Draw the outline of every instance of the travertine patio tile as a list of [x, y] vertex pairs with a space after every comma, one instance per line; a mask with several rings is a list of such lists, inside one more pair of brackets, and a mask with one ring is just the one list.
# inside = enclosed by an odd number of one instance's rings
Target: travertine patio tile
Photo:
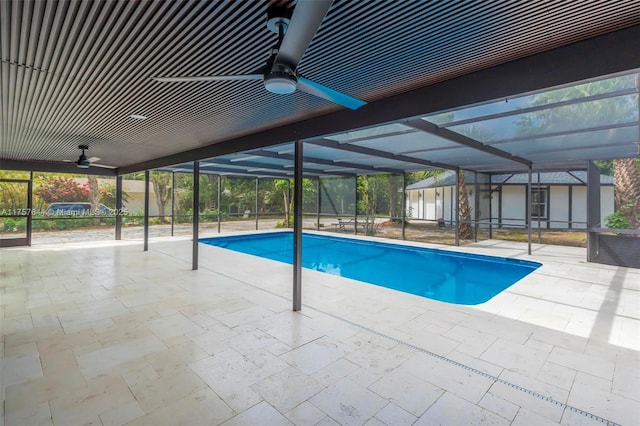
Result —
[[541, 350], [532, 348], [513, 342], [503, 339], [497, 339], [479, 358], [494, 364], [502, 366], [509, 370], [533, 377], [537, 376], [548, 356], [546, 352]]
[[488, 410], [483, 409], [469, 402], [450, 393], [446, 393], [438, 399], [434, 405], [413, 424], [416, 425], [474, 425], [488, 424], [497, 425], [509, 425], [509, 421], [495, 414]]
[[170, 371], [166, 374], [155, 379], [141, 381], [130, 387], [131, 391], [145, 413], [149, 413], [178, 399], [186, 397], [196, 392], [207, 388], [206, 384], [200, 377], [187, 367]]
[[[38, 425], [38, 426], [53, 425], [50, 408], [48, 402], [42, 402], [38, 403], [30, 404], [19, 410], [13, 409], [9, 410], [3, 418], [7, 426]], [[0, 416], [2, 413], [0, 410]]]
[[39, 354], [34, 344], [30, 351], [6, 357], [3, 361], [2, 366], [2, 380], [3, 386], [8, 386], [23, 383], [39, 377], [43, 376]]
[[382, 422], [383, 424], [391, 426], [392, 425], [413, 425], [417, 418], [413, 415], [404, 410], [393, 403], [389, 403], [377, 413], [376, 412], [375, 418]]
[[510, 383], [516, 384], [530, 391], [536, 392], [546, 397], [549, 397], [561, 403], [566, 403], [569, 392], [569, 390], [554, 386], [545, 382], [507, 370], [504, 370], [501, 374], [499, 378]]
[[417, 377], [399, 369], [396, 369], [368, 387], [368, 388], [389, 401], [397, 405], [413, 415], [417, 417], [421, 416], [445, 391]]
[[293, 424], [298, 425], [316, 425], [327, 416], [320, 410], [314, 406], [310, 403], [305, 401], [294, 408], [285, 414], [285, 415]]
[[183, 398], [177, 399], [161, 407], [154, 411], [127, 424], [129, 426], [168, 425], [217, 425], [232, 417], [236, 414], [231, 408], [224, 403], [218, 395], [210, 389], [203, 389]]
[[628, 363], [622, 361], [618, 362], [615, 369], [612, 387], [612, 392], [618, 395], [633, 399], [640, 402], [640, 355], [638, 358]]
[[470, 328], [461, 325], [457, 325], [444, 333], [444, 336], [457, 341], [461, 343], [455, 347], [455, 351], [463, 352], [473, 357], [477, 357], [483, 353], [492, 344], [499, 338], [496, 335], [484, 332], [476, 329]]
[[104, 426], [121, 426], [129, 423], [129, 422], [145, 415], [144, 411], [142, 410], [137, 402], [130, 402], [120, 407], [100, 415], [100, 419], [103, 425]]
[[550, 362], [545, 362], [545, 363], [537, 377], [537, 379], [541, 381], [562, 389], [569, 390], [571, 389], [575, 377], [576, 371], [570, 368], [566, 367]]
[[279, 358], [307, 374], [310, 375], [322, 369], [337, 360], [351, 353], [351, 348], [327, 337], [322, 337], [283, 354]]
[[492, 385], [493, 381], [487, 378], [471, 372], [453, 364], [420, 353], [415, 355], [403, 364], [399, 369], [407, 374], [416, 376], [429, 383], [439, 388], [463, 398], [474, 403], [478, 402]]
[[554, 348], [548, 359], [550, 362], [580, 371], [609, 380], [612, 380], [615, 366], [615, 362], [584, 354], [575, 352], [560, 348]]
[[549, 402], [535, 396], [501, 383], [496, 383], [491, 386], [489, 392], [492, 394], [521, 408], [532, 412], [555, 422], [559, 422], [563, 413], [563, 409], [561, 406], [549, 403]]
[[250, 386], [250, 388], [280, 412], [285, 413], [302, 403], [325, 388], [324, 385], [310, 377], [306, 374], [295, 368], [289, 367], [278, 372]]
[[385, 349], [373, 344], [366, 344], [348, 354], [346, 358], [375, 374], [382, 375], [390, 372], [402, 364], [414, 354], [406, 346], [396, 345], [389, 349]]
[[176, 314], [148, 321], [146, 326], [160, 339], [167, 339], [172, 337], [185, 335], [188, 336], [196, 336], [204, 332], [205, 330], [197, 324], [190, 320], [180, 313], [176, 313]]
[[324, 385], [330, 385], [338, 380], [348, 376], [361, 368], [360, 366], [344, 358], [340, 358], [310, 376]]
[[510, 402], [498, 397], [494, 395], [490, 392], [487, 392], [480, 401], [478, 405], [512, 422], [518, 412], [520, 407]]
[[341, 424], [344, 425], [362, 425], [376, 413], [387, 404], [387, 401], [374, 393], [348, 379], [343, 379], [338, 381], [310, 399], [310, 402]]
[[265, 402], [261, 402], [226, 422], [222, 425], [229, 426], [241, 426], [259, 424], [278, 426], [292, 425], [282, 414]]
[[73, 392], [61, 393], [49, 402], [54, 423], [66, 425], [91, 423], [100, 424], [99, 416], [125, 405], [136, 401], [122, 378], [110, 376], [88, 380], [86, 388], [77, 388]]
[[36, 405], [50, 400], [59, 396], [61, 388], [68, 393], [75, 392], [86, 388], [86, 383], [82, 375], [77, 371], [62, 371], [20, 384], [5, 386], [5, 407], [7, 414], [22, 411], [32, 405]]
[[557, 426], [561, 424], [552, 420], [548, 418], [537, 414], [531, 411], [521, 408], [513, 422], [510, 424], [513, 426], [529, 426], [533, 425], [540, 426]]
[[575, 379], [573, 387], [570, 392], [567, 404], [570, 405], [620, 424], [640, 424], [640, 407], [638, 401], [620, 396], [611, 393], [612, 382], [601, 378], [578, 372]]
[[149, 354], [167, 349], [155, 336], [148, 336], [143, 338], [130, 341], [119, 345], [115, 345], [102, 349], [77, 355], [78, 363], [83, 374], [88, 377], [94, 376], [106, 369], [134, 360], [141, 358]]

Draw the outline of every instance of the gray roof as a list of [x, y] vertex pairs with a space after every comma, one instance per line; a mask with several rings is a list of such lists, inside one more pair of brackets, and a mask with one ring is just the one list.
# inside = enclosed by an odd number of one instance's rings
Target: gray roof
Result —
[[[544, 185], [584, 185], [587, 180], [587, 171], [570, 171], [568, 172], [546, 172], [540, 173], [540, 183]], [[407, 186], [407, 190], [411, 190], [450, 186], [455, 185], [455, 172], [447, 171], [438, 176], [425, 179]], [[506, 185], [524, 185], [528, 183], [528, 173], [520, 173], [518, 174], [506, 174], [492, 175], [490, 181], [493, 185], [503, 183]], [[613, 185], [614, 181], [612, 176], [604, 175], [600, 175], [600, 181], [601, 185]], [[474, 173], [465, 171], [465, 184], [474, 184]], [[538, 174], [534, 172], [532, 175], [532, 184], [538, 184]], [[489, 183], [485, 176], [484, 180], [479, 181], [482, 183]]]

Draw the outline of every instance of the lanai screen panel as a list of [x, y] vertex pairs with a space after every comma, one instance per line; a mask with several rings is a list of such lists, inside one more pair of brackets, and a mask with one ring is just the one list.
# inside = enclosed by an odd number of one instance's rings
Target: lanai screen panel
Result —
[[426, 116], [425, 120], [485, 144], [538, 163], [620, 158], [637, 156], [639, 139], [638, 87], [640, 83], [638, 70], [631, 73], [572, 85], [495, 101]]

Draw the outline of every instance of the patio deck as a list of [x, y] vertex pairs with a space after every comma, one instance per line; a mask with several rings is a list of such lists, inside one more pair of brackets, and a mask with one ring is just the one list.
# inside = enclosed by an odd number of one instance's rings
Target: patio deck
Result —
[[329, 425], [476, 424], [640, 424], [640, 270], [586, 263], [584, 248], [533, 245], [533, 256], [526, 256], [526, 244], [497, 241], [446, 249], [536, 260], [543, 266], [482, 306], [451, 305], [309, 270], [303, 272], [303, 310], [291, 312], [291, 266], [210, 246], [200, 245], [200, 270], [191, 272], [191, 242], [182, 237], [152, 239], [149, 252], [143, 252], [140, 242], [104, 242], [43, 245], [31, 248], [3, 249], [0, 253], [3, 356], [1, 377], [6, 424], [108, 425], [211, 424], [239, 425], [270, 424]]

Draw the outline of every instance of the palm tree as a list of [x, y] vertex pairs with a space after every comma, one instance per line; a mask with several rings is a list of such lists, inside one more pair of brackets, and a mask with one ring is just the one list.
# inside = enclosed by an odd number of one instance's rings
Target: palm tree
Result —
[[459, 238], [464, 239], [471, 239], [473, 236], [473, 230], [470, 222], [471, 220], [471, 209], [467, 195], [465, 180], [465, 174], [463, 170], [460, 170], [458, 176], [458, 212], [459, 228], [458, 226], [459, 234]]
[[613, 161], [614, 169], [615, 191], [615, 203], [616, 209], [626, 220], [630, 224], [632, 228], [636, 228], [640, 227], [640, 175], [638, 159], [632, 158], [625, 158], [623, 159], [617, 159]]

